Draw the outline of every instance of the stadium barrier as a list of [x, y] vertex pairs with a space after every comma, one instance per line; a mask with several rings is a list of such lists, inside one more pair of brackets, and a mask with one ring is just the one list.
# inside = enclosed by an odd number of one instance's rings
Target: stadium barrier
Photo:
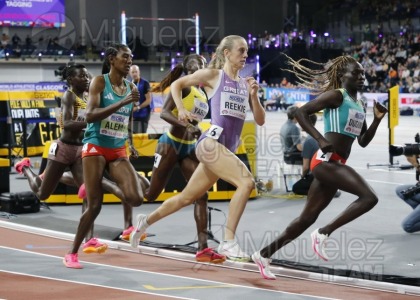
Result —
[[[133, 144], [139, 153], [139, 158], [129, 158], [138, 173], [146, 177], [150, 180], [154, 161], [154, 155], [156, 147], [160, 134], [133, 134]], [[246, 121], [241, 136], [241, 143], [236, 153], [237, 157], [244, 163], [255, 177], [256, 175], [256, 148], [257, 144], [256, 140], [256, 126], [254, 121]], [[83, 202], [77, 196], [77, 188], [59, 183], [56, 189], [50, 197], [44, 202], [49, 203], [73, 204]], [[173, 171], [164, 190], [155, 201], [163, 201], [181, 191], [185, 187], [186, 182], [179, 167], [177, 165]], [[209, 200], [230, 200], [236, 188], [230, 184], [222, 180], [218, 180], [209, 191]], [[45, 145], [40, 168], [40, 174], [44, 171], [47, 160], [50, 140]], [[116, 203], [121, 201], [116, 196], [106, 193], [104, 196], [104, 203]], [[203, 130], [208, 129], [210, 125], [208, 120], [199, 125]], [[257, 197], [257, 191], [255, 187], [251, 192], [250, 199]]]

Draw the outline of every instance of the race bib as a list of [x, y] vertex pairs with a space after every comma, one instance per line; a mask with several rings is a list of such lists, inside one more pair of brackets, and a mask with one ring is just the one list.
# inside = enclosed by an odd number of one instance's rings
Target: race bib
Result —
[[196, 116], [199, 121], [202, 121], [205, 117], [207, 114], [209, 110], [209, 106], [207, 103], [203, 102], [196, 98], [194, 100], [194, 107], [192, 111], [192, 113]]
[[83, 122], [85, 122], [86, 118], [86, 109], [78, 109], [78, 113], [77, 116], [76, 121]]
[[206, 136], [213, 139], [218, 140], [220, 136], [223, 131], [223, 128], [219, 126], [215, 125], [212, 125], [208, 131], [207, 130]]
[[55, 142], [51, 143], [51, 144], [49, 148], [48, 154], [51, 155], [56, 156], [56, 155], [58, 148], [58, 144]]
[[345, 126], [344, 127], [344, 132], [349, 133], [353, 135], [358, 136], [360, 135], [365, 118], [365, 113], [359, 111], [354, 109], [349, 109], [348, 118]]
[[243, 95], [236, 94], [228, 92], [223, 92], [221, 93], [220, 110], [220, 115], [229, 116], [235, 117], [240, 119], [245, 120], [248, 100], [247, 96]]
[[100, 134], [117, 138], [123, 138], [121, 139], [127, 138], [128, 134], [128, 132], [129, 116], [114, 113], [105, 119], [101, 121], [100, 132]]
[[156, 168], [158, 168], [159, 165], [162, 157], [163, 156], [157, 153], [155, 153], [154, 158], [154, 165], [152, 165]]
[[316, 159], [320, 161], [323, 161], [328, 162], [330, 159], [333, 153], [331, 152], [323, 153], [321, 149], [320, 148], [317, 152]]

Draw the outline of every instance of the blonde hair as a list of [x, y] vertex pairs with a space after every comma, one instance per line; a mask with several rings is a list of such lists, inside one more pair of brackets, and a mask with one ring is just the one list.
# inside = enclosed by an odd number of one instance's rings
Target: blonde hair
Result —
[[230, 35], [225, 37], [224, 37], [216, 49], [216, 50], [208, 66], [208, 68], [213, 69], [222, 69], [225, 63], [224, 51], [225, 49], [232, 50], [234, 45], [235, 40], [243, 39], [243, 37], [236, 35]]
[[[287, 60], [287, 64], [291, 66], [293, 70], [284, 70], [294, 74], [298, 79], [300, 81], [299, 86], [311, 90], [313, 94], [320, 94], [329, 90], [337, 89], [341, 87], [340, 77], [344, 74], [349, 64], [354, 63], [358, 63], [357, 60], [350, 56], [340, 56], [326, 63], [318, 63], [308, 59], [300, 59], [296, 61], [288, 56], [286, 54]], [[303, 65], [304, 62], [317, 66], [317, 69], [313, 69]]]

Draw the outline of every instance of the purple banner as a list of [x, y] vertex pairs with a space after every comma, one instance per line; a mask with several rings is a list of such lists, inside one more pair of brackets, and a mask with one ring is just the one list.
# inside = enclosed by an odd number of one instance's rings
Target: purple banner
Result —
[[33, 27], [65, 27], [65, 0], [0, 0], [0, 26], [10, 26]]

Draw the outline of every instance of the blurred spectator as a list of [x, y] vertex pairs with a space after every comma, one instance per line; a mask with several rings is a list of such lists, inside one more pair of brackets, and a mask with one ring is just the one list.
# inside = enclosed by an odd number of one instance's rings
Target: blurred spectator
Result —
[[5, 33], [2, 34], [1, 43], [1, 48], [5, 49], [9, 45], [10, 39], [10, 37]]
[[13, 48], [17, 48], [18, 44], [19, 46], [21, 42], [21, 38], [15, 33], [12, 38], [12, 44]]
[[284, 161], [288, 164], [302, 164], [302, 157], [301, 152], [303, 148], [301, 138], [301, 132], [300, 128], [296, 125], [297, 121], [295, 117], [298, 106], [291, 106], [287, 108], [287, 114], [288, 120], [282, 126], [280, 130], [280, 136], [281, 144], [283, 149]]

